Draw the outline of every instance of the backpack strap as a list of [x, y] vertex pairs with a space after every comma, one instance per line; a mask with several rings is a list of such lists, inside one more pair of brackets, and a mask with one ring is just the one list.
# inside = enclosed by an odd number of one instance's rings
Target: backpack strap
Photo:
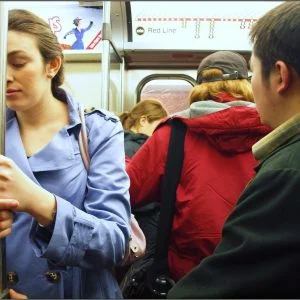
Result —
[[181, 172], [184, 156], [184, 141], [187, 128], [185, 124], [179, 119], [174, 118], [170, 120], [171, 122], [171, 131], [167, 157], [164, 177], [163, 178], [161, 196], [161, 208], [158, 226], [158, 230], [155, 249], [154, 261], [148, 272], [148, 282], [152, 291], [156, 296], [165, 297], [170, 289], [175, 283], [169, 276], [168, 259], [168, 250], [175, 208], [176, 194], [177, 187], [180, 180]]

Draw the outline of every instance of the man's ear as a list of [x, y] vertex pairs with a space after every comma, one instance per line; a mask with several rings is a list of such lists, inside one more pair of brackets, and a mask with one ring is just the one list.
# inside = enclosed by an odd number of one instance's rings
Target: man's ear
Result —
[[51, 78], [55, 77], [55, 76], [59, 70], [61, 66], [62, 62], [62, 61], [61, 57], [57, 56], [46, 65], [46, 73], [49, 78]]
[[292, 75], [291, 71], [285, 62], [281, 61], [277, 61], [275, 64], [275, 78], [276, 90], [279, 94], [283, 93], [290, 87], [292, 80]]

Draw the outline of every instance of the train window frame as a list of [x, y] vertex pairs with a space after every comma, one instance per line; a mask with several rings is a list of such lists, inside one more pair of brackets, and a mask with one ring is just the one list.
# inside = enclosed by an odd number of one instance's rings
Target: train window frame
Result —
[[149, 82], [159, 80], [181, 80], [186, 82], [190, 84], [192, 88], [196, 86], [197, 84], [196, 80], [192, 77], [188, 75], [184, 74], [161, 74], [155, 73], [157, 74], [152, 74], [145, 77], [139, 82], [136, 88], [136, 103], [139, 103], [141, 100], [142, 92], [144, 88]]

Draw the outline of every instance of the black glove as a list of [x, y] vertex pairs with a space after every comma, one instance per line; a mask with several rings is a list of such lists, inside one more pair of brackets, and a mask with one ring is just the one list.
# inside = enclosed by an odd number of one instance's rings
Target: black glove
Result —
[[91, 26], [93, 23], [93, 21], [90, 21]]

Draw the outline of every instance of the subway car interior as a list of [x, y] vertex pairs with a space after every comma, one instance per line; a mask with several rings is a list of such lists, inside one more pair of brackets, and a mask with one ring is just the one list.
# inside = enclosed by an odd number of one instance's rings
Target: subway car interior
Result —
[[[62, 87], [89, 112], [95, 109], [108, 111], [119, 117], [124, 112], [129, 111], [138, 104], [148, 99], [155, 99], [161, 102], [169, 116], [190, 108], [189, 96], [197, 84], [197, 72], [200, 62], [209, 55], [221, 50], [237, 52], [245, 58], [248, 64], [248, 77], [236, 78], [245, 80], [248, 86], [251, 75], [249, 63], [251, 56], [252, 46], [249, 36], [252, 26], [266, 13], [285, 1], [110, 1], [85, 0], [87, 1], [0, 1], [0, 18], [3, 25], [10, 10], [18, 8], [31, 11], [47, 22], [55, 35], [63, 51], [64, 61], [65, 80]], [[0, 66], [2, 77], [6, 76], [6, 55], [7, 27], [1, 26], [0, 30], [1, 56]], [[128, 186], [128, 202], [129, 219], [132, 206], [129, 184], [133, 183], [134, 171], [129, 175], [127, 160], [121, 168], [114, 166], [119, 172], [123, 171], [123, 179]], [[237, 165], [247, 175], [239, 177], [238, 171], [233, 170], [237, 176], [237, 182], [246, 185], [249, 173], [241, 159]], [[4, 269], [5, 242], [0, 242], [0, 269]], [[104, 221], [112, 221], [105, 227], [109, 230], [118, 223], [105, 214]], [[223, 201], [218, 193], [209, 187], [203, 193], [216, 195], [216, 199]], [[74, 262], [86, 249], [84, 244], [74, 255]], [[231, 159], [230, 155], [216, 153], [214, 158]], [[73, 239], [84, 240], [90, 232], [82, 230], [83, 234]], [[120, 233], [121, 224], [115, 231], [120, 234], [119, 240], [121, 245], [124, 237]], [[193, 256], [198, 248], [187, 249], [188, 255]], [[89, 183], [89, 164], [83, 171], [87, 170], [85, 181]], [[2, 292], [3, 273], [0, 273], [0, 297]], [[81, 27], [80, 34], [75, 34], [74, 27], [78, 27], [80, 21]], [[212, 253], [216, 245], [211, 246], [215, 241], [207, 243]], [[265, 135], [268, 130], [259, 123], [259, 127]], [[215, 213], [225, 219], [225, 213], [219, 211]], [[92, 268], [89, 261], [82, 267]], [[48, 273], [47, 283], [54, 280]], [[255, 108], [252, 97], [249, 107]], [[188, 171], [194, 172], [197, 167], [192, 166]], [[81, 228], [88, 227], [90, 223], [85, 222]], [[117, 220], [122, 219], [118, 212], [116, 208]], [[7, 93], [4, 81], [1, 88]], [[229, 137], [230, 142], [235, 139], [234, 134]], [[217, 181], [223, 181], [216, 172]], [[252, 164], [248, 169], [254, 174]], [[177, 218], [176, 225], [183, 226]], [[77, 265], [70, 259], [71, 267]], [[82, 153], [76, 148], [77, 157]], [[244, 160], [252, 163], [252, 157]], [[0, 144], [2, 155], [4, 146]], [[247, 155], [252, 155], [250, 147]], [[102, 236], [110, 236], [106, 231]], [[107, 271], [106, 276], [114, 276]], [[124, 128], [120, 125], [122, 136]], [[183, 192], [181, 185], [178, 193]], [[190, 243], [194, 238], [188, 237]], [[113, 122], [120, 124], [112, 117]], [[223, 138], [221, 131], [218, 137]], [[80, 174], [70, 181], [76, 180]], [[140, 164], [137, 168], [144, 169]], [[210, 142], [205, 143], [210, 148]], [[25, 158], [30, 160], [30, 154]], [[260, 131], [257, 136], [262, 136]], [[185, 220], [189, 222], [188, 216]]]

